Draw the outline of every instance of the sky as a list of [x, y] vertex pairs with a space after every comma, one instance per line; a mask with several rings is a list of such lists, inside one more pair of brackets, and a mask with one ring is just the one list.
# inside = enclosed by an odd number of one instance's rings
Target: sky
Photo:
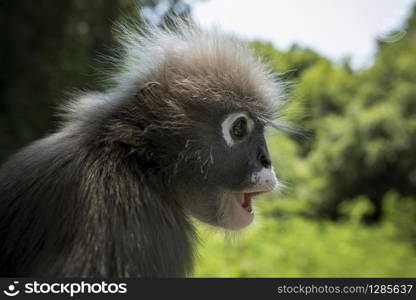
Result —
[[259, 39], [272, 42], [278, 49], [286, 50], [294, 43], [310, 48], [327, 57], [337, 62], [346, 57], [350, 57], [352, 66], [357, 69], [371, 65], [376, 49], [376, 39], [381, 37], [384, 41], [393, 42], [404, 36], [405, 30], [394, 35], [390, 34], [391, 30], [399, 28], [410, 14], [412, 6], [416, 4], [416, 0], [254, 0], [194, 0], [191, 4], [193, 17], [202, 27], [207, 28], [218, 26], [224, 31], [248, 40]]

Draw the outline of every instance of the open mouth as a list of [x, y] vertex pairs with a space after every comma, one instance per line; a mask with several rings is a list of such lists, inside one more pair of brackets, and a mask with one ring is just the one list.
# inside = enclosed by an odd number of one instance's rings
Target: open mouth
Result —
[[259, 192], [254, 192], [242, 193], [238, 193], [238, 195], [236, 198], [240, 206], [247, 212], [251, 214], [254, 214], [254, 211], [252, 205], [252, 198], [256, 196], [267, 192], [265, 191], [261, 191]]
[[254, 220], [255, 216], [255, 210], [253, 206], [253, 198], [257, 196], [271, 191], [271, 189], [261, 187], [261, 189], [256, 189], [252, 188], [243, 191], [233, 192], [227, 195], [225, 204], [224, 209], [226, 209], [224, 216], [225, 228], [235, 230], [239, 230], [243, 228], [248, 226]]

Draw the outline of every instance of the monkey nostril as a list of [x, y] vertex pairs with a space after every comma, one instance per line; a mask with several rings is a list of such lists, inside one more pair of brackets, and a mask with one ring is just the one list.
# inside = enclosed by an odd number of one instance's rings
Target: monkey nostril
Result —
[[271, 162], [269, 158], [268, 158], [264, 155], [260, 155], [259, 160], [261, 164], [264, 168], [270, 168], [271, 166]]

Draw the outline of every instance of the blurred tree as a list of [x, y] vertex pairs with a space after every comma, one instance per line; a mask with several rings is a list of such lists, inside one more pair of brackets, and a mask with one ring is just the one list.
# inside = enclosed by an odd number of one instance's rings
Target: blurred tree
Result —
[[255, 41], [250, 44], [256, 54], [263, 58], [266, 64], [268, 64], [271, 69], [282, 76], [285, 81], [295, 81], [299, 79], [304, 71], [314, 65], [319, 61], [324, 61], [329, 63], [329, 60], [319, 55], [310, 49], [301, 47], [295, 44], [286, 52], [276, 50], [272, 44], [270, 43], [259, 41]]
[[[367, 215], [367, 221], [378, 221], [382, 215], [382, 201], [386, 193], [393, 190], [404, 196], [416, 196], [416, 188], [416, 61], [414, 55], [416, 51], [415, 12], [409, 19], [407, 28], [400, 30], [408, 32], [402, 40], [393, 42], [380, 42], [375, 64], [369, 69], [355, 74], [356, 79], [347, 93], [343, 91], [345, 84], [335, 89], [334, 95], [340, 103], [344, 104], [344, 113], [321, 120], [317, 127], [316, 146], [309, 157], [312, 173], [321, 178], [321, 186], [309, 195], [317, 206], [320, 215], [328, 215], [334, 218], [338, 216], [338, 205], [344, 201], [362, 195], [368, 196], [375, 206], [375, 210]], [[321, 97], [318, 101], [329, 101]]]
[[[295, 46], [286, 52], [275, 50], [271, 44], [260, 42], [251, 43], [256, 52], [267, 58], [272, 69], [294, 85], [289, 97], [294, 100], [288, 114], [303, 114], [301, 123], [306, 132], [310, 132], [309, 137], [300, 141], [297, 158], [305, 165], [300, 167], [289, 159], [284, 162], [285, 166], [291, 166], [292, 190], [296, 198], [308, 200], [311, 206], [308, 211], [318, 215], [337, 219], [340, 215], [340, 204], [364, 195], [375, 207], [367, 212], [366, 221], [378, 221], [383, 213], [382, 201], [388, 191], [395, 191], [407, 201], [410, 197], [416, 201], [416, 61], [414, 55], [416, 51], [416, 7], [408, 20], [405, 27], [393, 32], [383, 39], [379, 40], [378, 50], [374, 65], [366, 70], [352, 71], [347, 60], [337, 65], [309, 50]], [[277, 152], [286, 147], [277, 146], [270, 150]]]
[[49, 130], [53, 129], [56, 119], [52, 116], [56, 106], [64, 99], [64, 94], [74, 88], [81, 89], [98, 89], [99, 82], [93, 72], [98, 65], [97, 58], [98, 54], [111, 54], [109, 49], [115, 45], [111, 32], [112, 25], [123, 13], [140, 21], [136, 8], [143, 9], [143, 15], [152, 21], [161, 24], [168, 20], [167, 14], [183, 17], [189, 14], [189, 5], [181, 0], [144, 0], [140, 1], [126, 0], [107, 1], [101, 0], [77, 0], [59, 1], [45, 0], [33, 1], [13, 0], [15, 1], [0, 1], [0, 25], [2, 29], [0, 39], [0, 56], [2, 60], [3, 71], [0, 76], [0, 162], [4, 160], [9, 154], [33, 140], [42, 136]]
[[285, 113], [289, 121], [300, 125], [310, 138], [296, 140], [301, 148], [302, 157], [306, 155], [310, 149], [313, 142], [314, 129], [313, 122], [319, 119], [321, 110], [320, 105], [331, 105], [322, 100], [325, 93], [326, 81], [331, 81], [331, 77], [325, 73], [329, 68], [332, 72], [332, 63], [327, 59], [319, 55], [310, 49], [294, 45], [286, 52], [276, 50], [272, 44], [259, 41], [253, 41], [251, 45], [256, 54], [260, 56], [273, 72], [277, 73], [286, 85], [286, 98], [291, 100], [289, 103], [290, 109]]
[[307, 130], [309, 138], [301, 141], [302, 152], [302, 156], [306, 156], [311, 150], [317, 140], [314, 138], [324, 118], [331, 115], [343, 115], [349, 103], [354, 92], [355, 84], [355, 79], [347, 63], [341, 66], [335, 66], [327, 60], [321, 59], [311, 66], [300, 75], [299, 82], [295, 87], [293, 93], [295, 100], [295, 107], [303, 111], [304, 116], [300, 124]]

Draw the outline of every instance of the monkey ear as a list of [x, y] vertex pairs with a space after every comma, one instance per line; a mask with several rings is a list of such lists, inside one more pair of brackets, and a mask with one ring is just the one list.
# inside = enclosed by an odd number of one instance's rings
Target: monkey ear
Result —
[[[116, 117], [110, 125], [110, 135], [112, 141], [125, 144], [129, 146], [138, 147], [143, 146], [144, 142], [144, 137], [146, 133], [149, 121], [148, 120], [149, 118], [154, 119], [155, 116], [148, 115], [141, 109], [139, 111], [139, 106], [130, 106], [128, 112], [127, 110], [120, 112], [120, 116]], [[152, 102], [156, 96], [157, 88], [160, 84], [157, 82], [148, 82], [141, 87], [134, 95], [134, 100], [139, 102], [140, 107], [154, 106]], [[148, 113], [152, 112], [149, 108]]]

